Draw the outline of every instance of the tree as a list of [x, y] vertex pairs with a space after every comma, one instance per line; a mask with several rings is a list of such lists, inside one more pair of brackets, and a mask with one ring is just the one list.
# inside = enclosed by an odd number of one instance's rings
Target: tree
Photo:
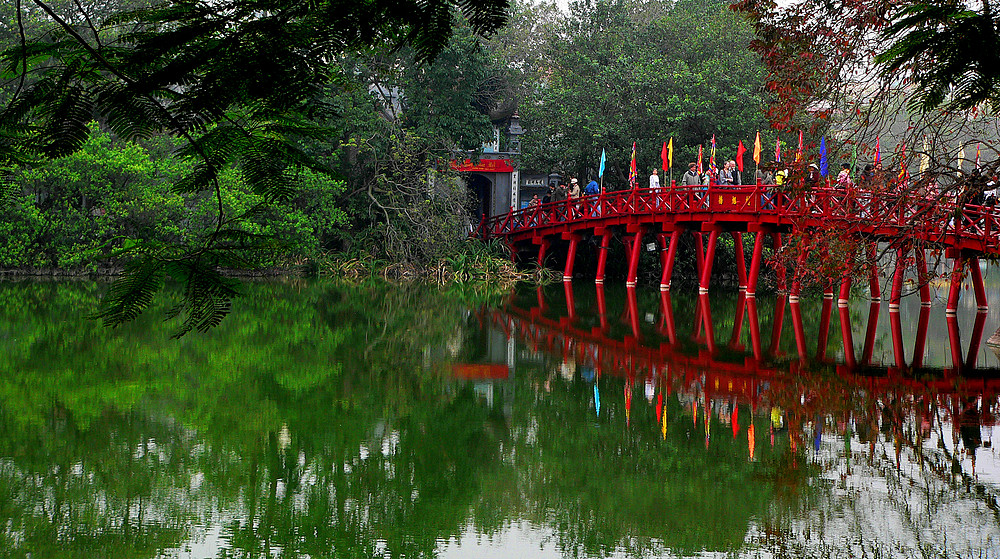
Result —
[[[5, 76], [15, 89], [0, 116], [0, 165], [68, 155], [82, 148], [91, 132], [87, 124], [97, 116], [114, 134], [130, 140], [165, 132], [183, 141], [179, 154], [191, 162], [191, 171], [172, 185], [176, 193], [209, 192], [215, 199], [214, 227], [193, 246], [133, 246], [120, 248], [129, 261], [125, 274], [110, 288], [99, 313], [107, 324], [116, 325], [136, 317], [148, 305], [168, 275], [186, 285], [186, 296], [175, 312], [185, 317], [179, 333], [210, 328], [226, 316], [236, 286], [217, 272], [219, 266], [247, 266], [259, 236], [242, 226], [258, 209], [232, 213], [226, 212], [223, 178], [228, 169], [238, 169], [249, 189], [270, 204], [291, 197], [297, 173], [303, 168], [326, 174], [332, 170], [303, 149], [299, 143], [325, 137], [329, 131], [315, 122], [323, 107], [317, 93], [334, 78], [346, 77], [340, 64], [346, 56], [383, 44], [412, 47], [417, 61], [431, 61], [447, 44], [459, 12], [475, 33], [490, 33], [505, 22], [506, 0], [474, 1], [395, 2], [275, 0], [204, 2], [197, 0], [175, 0], [132, 11], [113, 10], [96, 18], [82, 5], [76, 22], [61, 16], [49, 2], [34, 0], [28, 5], [43, 12], [53, 27], [29, 38], [22, 20], [18, 19], [19, 41], [2, 54]], [[20, 19], [28, 6], [20, 0], [12, 6]]]
[[[735, 1], [733, 8], [752, 17], [758, 39], [751, 44], [767, 66], [766, 86], [771, 96], [767, 118], [775, 129], [806, 132], [808, 159], [817, 158], [815, 147], [825, 134], [832, 160], [841, 159], [859, 166], [874, 162], [877, 142], [887, 185], [892, 194], [914, 194], [961, 205], [973, 186], [971, 170], [979, 166], [985, 176], [994, 176], [1000, 169], [1000, 138], [995, 123], [997, 17], [989, 4], [941, 1], [806, 3], [781, 5], [753, 0]], [[854, 253], [857, 266], [840, 271], [860, 275], [871, 262], [857, 244], [859, 237], [845, 230], [839, 239], [846, 257]], [[882, 255], [895, 252], [896, 245], [882, 244]], [[909, 218], [914, 227], [921, 223], [922, 213]], [[892, 257], [880, 260], [893, 266]], [[934, 204], [926, 204], [926, 211], [933, 211]], [[795, 259], [794, 251], [788, 251], [788, 258]]]
[[707, 144], [714, 134], [720, 150], [717, 158], [734, 157], [737, 141], [748, 142], [761, 126], [763, 68], [754, 55], [742, 47], [751, 41], [751, 27], [721, 2], [691, 2], [633, 4], [614, 0], [590, 0], [572, 4], [571, 12], [555, 25], [545, 44], [546, 61], [541, 62], [538, 85], [523, 106], [522, 115], [527, 131], [525, 141], [526, 165], [539, 169], [567, 171], [582, 176], [595, 172], [602, 148], [607, 152], [609, 164], [607, 180], [613, 186], [626, 184], [632, 141], [639, 143], [639, 168], [659, 167], [660, 146], [671, 136], [675, 141], [674, 164], [694, 159], [699, 144]]

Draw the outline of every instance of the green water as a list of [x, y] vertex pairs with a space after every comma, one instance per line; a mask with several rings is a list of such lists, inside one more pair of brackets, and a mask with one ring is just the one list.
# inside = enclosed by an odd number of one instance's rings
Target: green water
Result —
[[[848, 316], [860, 360], [870, 308], [860, 300], [843, 316], [833, 308], [823, 359], [817, 360], [823, 311], [820, 297], [806, 297], [799, 307], [809, 359], [801, 360], [789, 311], [777, 336], [775, 297], [763, 297], [756, 306], [764, 354], [754, 359], [748, 317], [735, 337], [737, 294], [713, 292], [710, 309], [715, 351], [696, 326], [697, 296], [671, 295], [676, 343], [665, 333], [663, 300], [657, 291], [639, 290], [633, 318], [624, 287], [607, 287], [602, 317], [594, 285], [575, 285], [571, 306], [562, 285], [527, 291], [485, 305], [429, 288], [343, 287], [321, 282], [252, 283], [220, 329], [171, 341], [161, 308], [117, 331], [87, 320], [103, 286], [75, 283], [0, 283], [0, 557], [646, 557], [650, 556], [787, 557], [911, 556], [994, 557], [1000, 550], [1000, 522], [995, 498], [1000, 482], [991, 436], [998, 395], [983, 377], [998, 367], [996, 355], [981, 347], [976, 371], [947, 372], [952, 361], [943, 309], [935, 307], [922, 371], [888, 371], [894, 357], [885, 308], [865, 373], [845, 372], [840, 320]], [[916, 310], [907, 305], [903, 333], [908, 352], [913, 347]], [[966, 345], [974, 315], [959, 317]], [[953, 389], [929, 388], [931, 381], [946, 377]], [[998, 325], [991, 311], [984, 338]]]

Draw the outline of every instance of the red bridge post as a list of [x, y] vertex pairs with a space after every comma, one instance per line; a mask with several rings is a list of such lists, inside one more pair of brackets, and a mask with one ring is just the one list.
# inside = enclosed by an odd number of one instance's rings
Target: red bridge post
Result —
[[629, 266], [626, 287], [633, 287], [636, 285], [639, 256], [640, 256], [642, 245], [643, 229], [642, 225], [638, 225], [632, 242], [632, 246], [629, 255]]
[[904, 245], [897, 249], [897, 255], [894, 269], [891, 294], [889, 304], [889, 313], [899, 312], [900, 303], [902, 288], [906, 265], [906, 261], [909, 251], [909, 245]]
[[734, 243], [739, 285], [739, 290], [745, 292], [747, 288], [748, 282], [743, 242], [743, 232], [732, 232]]
[[832, 295], [830, 298], [824, 297], [822, 306], [816, 355], [817, 360], [822, 361], [826, 359], [826, 354], [832, 310]]
[[579, 234], [571, 233], [564, 233], [562, 238], [569, 240], [569, 244], [565, 266], [564, 270], [563, 281], [568, 282], [572, 280], [573, 276], [573, 271], [578, 245], [581, 238]]
[[902, 369], [906, 368], [905, 350], [903, 346], [901, 321], [898, 307], [893, 311], [890, 304], [890, 313], [889, 315], [895, 365]]
[[877, 248], [874, 242], [866, 243], [867, 246], [869, 267], [869, 288], [872, 301], [881, 301], [881, 293], [879, 279], [879, 269], [877, 261]]
[[873, 354], [878, 322], [879, 318], [880, 302], [872, 302], [870, 306], [865, 339], [862, 351], [862, 364], [866, 365], [870, 363]]
[[676, 228], [671, 234], [665, 261], [661, 277], [660, 286], [660, 291], [668, 291], [671, 285], [672, 273], [680, 237], [683, 231], [683, 228]]
[[551, 243], [548, 239], [541, 237], [535, 237], [532, 241], [536, 241], [539, 246], [537, 260], [539, 267], [544, 267], [544, 261], [547, 249]]
[[918, 281], [918, 287], [921, 304], [921, 307], [930, 307], [931, 303], [929, 281], [925, 250], [922, 246], [915, 249], [915, 259], [917, 267]]
[[979, 261], [978, 257], [971, 257], [967, 260], [969, 261], [970, 274], [972, 278], [977, 307], [977, 311], [983, 312], [988, 310], [988, 303]]
[[764, 231], [756, 231], [750, 269], [747, 283], [746, 296], [749, 298], [754, 298], [758, 281], [759, 272], [762, 258], [763, 240], [765, 235]]
[[719, 232], [718, 227], [710, 231], [707, 251], [704, 260], [703, 266], [700, 274], [699, 293], [707, 293], [710, 282], [711, 273], [714, 260]]
[[600, 284], [604, 284], [606, 263], [608, 254], [611, 236], [610, 232], [603, 228], [599, 230], [595, 229], [595, 235], [600, 234], [601, 236], [601, 243], [598, 252], [598, 259], [595, 283]]
[[847, 306], [838, 308], [845, 359], [848, 367], [852, 369], [856, 366], [856, 361], [853, 343], [851, 323], [850, 320], [850, 310]]
[[[779, 262], [776, 265], [776, 271], [778, 282], [778, 292], [785, 292], [787, 288], [786, 281], [786, 269], [784, 265]], [[774, 254], [779, 253], [782, 247], [782, 234], [778, 232], [771, 233]]]
[[950, 286], [949, 295], [946, 308], [946, 315], [955, 315], [957, 311], [957, 303], [959, 298], [961, 285], [964, 272], [964, 257], [959, 253], [954, 257], [953, 266], [950, 279]]
[[787, 304], [788, 295], [781, 295], [776, 299], [775, 308], [775, 312], [772, 326], [771, 339], [771, 344], [769, 348], [769, 352], [773, 357], [778, 357], [779, 344], [784, 321], [785, 311]]
[[912, 368], [919, 368], [923, 366], [923, 359], [929, 321], [930, 311], [930, 305], [922, 305], [919, 312], [917, 332], [914, 342], [913, 359]]

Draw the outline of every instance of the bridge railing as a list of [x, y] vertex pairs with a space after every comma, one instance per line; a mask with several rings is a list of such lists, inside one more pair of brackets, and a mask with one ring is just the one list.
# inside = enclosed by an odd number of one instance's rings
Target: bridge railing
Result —
[[[690, 214], [739, 214], [758, 217], [770, 216], [773, 221], [812, 219], [848, 221], [870, 231], [881, 229], [905, 230], [930, 240], [941, 240], [948, 234], [995, 244], [1000, 216], [994, 207], [963, 205], [947, 198], [909, 193], [903, 194], [854, 188], [823, 187], [797, 193], [788, 192], [771, 185], [758, 184], [747, 186], [684, 186], [614, 191], [531, 206], [484, 220], [476, 234], [481, 237], [505, 236], [530, 230], [572, 223], [658, 213]], [[708, 219], [713, 216], [704, 215], [691, 219]]]

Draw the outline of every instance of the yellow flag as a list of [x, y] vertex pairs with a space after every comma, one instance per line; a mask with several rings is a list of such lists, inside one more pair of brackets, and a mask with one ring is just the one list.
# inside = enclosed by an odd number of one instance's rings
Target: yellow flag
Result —
[[668, 151], [668, 163], [671, 169], [672, 169], [673, 165], [672, 161], [673, 159], [673, 142], [672, 137], [671, 137], [668, 143], [667, 149]]
[[755, 163], [758, 167], [760, 162], [761, 148], [761, 143], [760, 136], [758, 131], [755, 138], [753, 154], [753, 159]]

